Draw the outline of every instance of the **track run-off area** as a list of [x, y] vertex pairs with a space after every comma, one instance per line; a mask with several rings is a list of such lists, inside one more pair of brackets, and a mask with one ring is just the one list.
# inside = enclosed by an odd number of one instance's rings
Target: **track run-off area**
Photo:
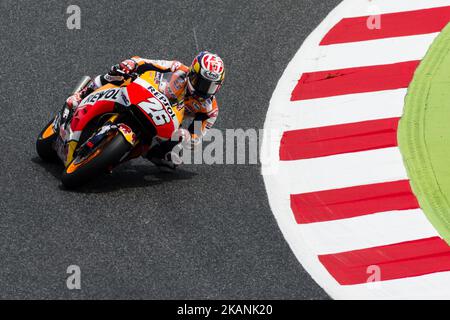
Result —
[[[444, 32], [437, 38], [450, 20], [450, 0], [428, 1], [346, 0], [336, 7], [303, 44], [284, 72], [273, 94], [265, 122], [265, 130], [279, 130], [278, 134], [265, 138], [262, 151], [263, 174], [270, 205], [284, 236], [297, 258], [317, 283], [336, 299], [450, 298], [450, 248], [445, 241], [447, 204], [430, 210], [429, 189], [423, 184], [435, 181], [435, 190], [447, 185], [450, 170], [445, 170], [445, 152], [438, 148], [448, 140], [448, 110], [448, 80], [443, 70], [447, 65], [448, 40]], [[423, 95], [427, 90], [434, 94], [429, 107], [436, 106], [422, 118], [422, 122], [411, 116], [401, 120], [403, 114], [414, 115], [425, 108]], [[416, 142], [419, 135], [415, 129], [422, 127], [433, 144], [433, 151], [424, 147], [411, 147], [410, 141]], [[423, 153], [429, 156], [426, 177], [419, 169]], [[419, 84], [414, 89], [407, 90], [412, 81]], [[430, 177], [439, 165], [436, 181]], [[429, 129], [437, 120], [437, 129]], [[428, 83], [439, 83], [438, 89]]]

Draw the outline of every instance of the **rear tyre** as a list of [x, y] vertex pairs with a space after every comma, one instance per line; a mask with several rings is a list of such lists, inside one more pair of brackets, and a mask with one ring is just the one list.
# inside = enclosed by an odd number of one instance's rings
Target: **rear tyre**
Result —
[[53, 147], [53, 145], [58, 135], [53, 131], [53, 120], [51, 120], [40, 133], [36, 141], [36, 150], [38, 154], [41, 159], [48, 162], [52, 162], [58, 160], [57, 154]]
[[79, 187], [87, 182], [100, 175], [111, 166], [118, 164], [125, 154], [129, 152], [132, 147], [119, 132], [115, 132], [112, 136], [106, 138], [88, 155], [81, 158], [77, 156], [65, 169], [61, 178], [63, 184], [67, 189]]

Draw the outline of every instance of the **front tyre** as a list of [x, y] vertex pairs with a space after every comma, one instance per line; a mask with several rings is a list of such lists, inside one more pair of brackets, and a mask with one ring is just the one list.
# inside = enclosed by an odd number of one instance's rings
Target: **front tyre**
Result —
[[53, 128], [53, 124], [54, 120], [51, 120], [40, 133], [36, 141], [36, 150], [39, 156], [42, 160], [50, 162], [52, 161], [56, 161], [58, 158], [57, 154], [53, 147], [53, 145], [57, 137], [57, 135]]
[[98, 176], [111, 166], [118, 164], [123, 157], [129, 152], [132, 147], [123, 136], [120, 132], [114, 132], [103, 141], [87, 155], [83, 156], [77, 156], [65, 169], [61, 178], [63, 185], [68, 188], [75, 188], [80, 186]]

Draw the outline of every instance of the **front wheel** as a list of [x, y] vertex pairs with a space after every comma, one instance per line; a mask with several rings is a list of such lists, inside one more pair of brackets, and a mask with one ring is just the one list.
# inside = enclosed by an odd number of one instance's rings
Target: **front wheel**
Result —
[[102, 173], [111, 166], [118, 164], [123, 157], [129, 152], [132, 147], [120, 132], [115, 132], [109, 135], [96, 147], [86, 155], [76, 157], [65, 169], [61, 178], [63, 185], [68, 188], [75, 188], [80, 186]]
[[54, 120], [51, 120], [40, 133], [36, 141], [36, 150], [40, 158], [45, 161], [54, 161], [58, 159], [57, 154], [53, 147], [53, 145], [57, 137], [57, 135], [53, 128], [53, 124]]

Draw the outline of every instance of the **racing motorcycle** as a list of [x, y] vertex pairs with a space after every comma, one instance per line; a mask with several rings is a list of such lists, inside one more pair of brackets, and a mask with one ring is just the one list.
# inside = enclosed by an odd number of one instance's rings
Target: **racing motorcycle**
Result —
[[[45, 127], [40, 133], [36, 142], [36, 149], [39, 156], [46, 161], [51, 161], [59, 158], [64, 164], [64, 170], [61, 178], [63, 185], [69, 188], [79, 187], [92, 179], [105, 172], [111, 172], [113, 168], [125, 162], [142, 155], [163, 140], [172, 138], [182, 122], [185, 110], [176, 103], [171, 102], [166, 96], [157, 90], [160, 79], [163, 75], [154, 71], [148, 71], [140, 75], [134, 73], [129, 74], [116, 70], [127, 80], [120, 86], [108, 84], [96, 90], [83, 99], [75, 110], [71, 110], [66, 105]], [[84, 78], [73, 92], [81, 90], [87, 86], [91, 80], [88, 76]]]

